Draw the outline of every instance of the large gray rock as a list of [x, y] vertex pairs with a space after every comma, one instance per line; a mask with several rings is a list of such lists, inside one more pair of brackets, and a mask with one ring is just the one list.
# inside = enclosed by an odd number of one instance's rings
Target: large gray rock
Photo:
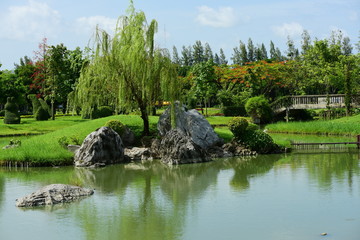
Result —
[[75, 201], [87, 196], [91, 195], [95, 192], [93, 190], [70, 185], [60, 184], [54, 184], [43, 187], [39, 190], [24, 197], [16, 199], [16, 207], [28, 207], [46, 205], [50, 205], [69, 202]]
[[183, 132], [178, 129], [173, 129], [168, 131], [161, 141], [159, 152], [161, 157], [161, 161], [170, 165], [177, 164], [183, 164], [192, 163], [205, 162], [211, 160], [207, 156], [205, 150], [192, 141], [190, 137], [185, 135]]
[[119, 135], [115, 131], [108, 127], [101, 127], [87, 136], [82, 144], [80, 148], [76, 153], [74, 158], [74, 162], [75, 166], [79, 167], [83, 167], [100, 166], [117, 163], [124, 162], [124, 150], [122, 141]]
[[[175, 105], [175, 111], [176, 127], [186, 135], [189, 136], [194, 143], [204, 149], [217, 145], [222, 145], [224, 140], [220, 139], [204, 116], [200, 114], [196, 109], [188, 110], [183, 106], [179, 106], [177, 102]], [[170, 114], [171, 109], [169, 107], [160, 117], [157, 127], [160, 135], [163, 136], [171, 129], [171, 125]]]

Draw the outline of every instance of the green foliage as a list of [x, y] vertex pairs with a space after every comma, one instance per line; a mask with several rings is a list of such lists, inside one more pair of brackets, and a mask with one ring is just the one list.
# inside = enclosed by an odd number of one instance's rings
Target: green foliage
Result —
[[27, 98], [31, 101], [32, 105], [33, 113], [34, 116], [38, 110], [41, 106], [41, 104], [39, 100], [36, 96], [35, 94], [29, 94]]
[[20, 124], [21, 119], [18, 110], [18, 106], [15, 102], [15, 101], [14, 97], [9, 97], [7, 98], [7, 102], [5, 105], [5, 112], [4, 123], [7, 124]]
[[237, 117], [235, 118], [234, 118], [228, 122], [228, 126], [230, 131], [232, 132], [235, 137], [235, 138], [241, 139], [244, 133], [245, 135], [245, 132], [249, 124], [249, 123], [246, 118]]
[[113, 115], [113, 111], [111, 107], [107, 106], [102, 106], [92, 111], [91, 115], [91, 119], [94, 119], [106, 117]]
[[50, 117], [49, 113], [42, 107], [40, 107], [35, 114], [35, 119], [38, 121], [45, 121], [49, 119]]
[[51, 109], [45, 100], [44, 100], [40, 98], [38, 99], [40, 103], [42, 108], [46, 111], [48, 112], [50, 118], [51, 114]]
[[234, 116], [232, 117], [239, 116], [245, 116], [246, 114], [245, 107], [243, 106], [225, 106], [221, 109], [224, 116]]
[[110, 121], [106, 122], [105, 126], [108, 127], [112, 128], [113, 130], [119, 134], [119, 136], [122, 136], [125, 131], [126, 126], [118, 120], [108, 120]]
[[268, 101], [264, 96], [259, 96], [255, 97], [249, 98], [245, 105], [246, 112], [254, 119], [258, 118], [263, 123], [269, 122], [272, 118], [273, 114], [272, 110]]
[[136, 12], [131, 0], [127, 15], [120, 18], [113, 39], [105, 31], [98, 29], [95, 40], [96, 50], [93, 58], [86, 67], [84, 67], [76, 89], [76, 102], [81, 105], [85, 115], [90, 113], [91, 109], [95, 106], [108, 104], [114, 106], [117, 110], [121, 109], [131, 110], [135, 108], [140, 109], [142, 118], [144, 122], [144, 134], [149, 135], [149, 120], [148, 111], [161, 96], [170, 101], [174, 101], [179, 93], [176, 69], [172, 63], [168, 52], [164, 49], [156, 48], [155, 41], [155, 34], [158, 24], [154, 19], [149, 24], [143, 11]]
[[279, 148], [274, 142], [270, 135], [260, 130], [257, 130], [253, 131], [248, 131], [246, 135], [244, 137], [243, 141], [247, 147], [249, 147], [252, 151], [256, 151], [258, 153], [271, 153], [275, 151]]
[[0, 112], [0, 116], [4, 117], [5, 115], [5, 110], [1, 110]]
[[60, 146], [66, 149], [67, 149], [67, 146], [71, 144], [74, 145], [81, 145], [81, 142], [79, 138], [80, 137], [74, 136], [69, 137], [63, 136], [59, 138], [58, 137], [58, 142]]

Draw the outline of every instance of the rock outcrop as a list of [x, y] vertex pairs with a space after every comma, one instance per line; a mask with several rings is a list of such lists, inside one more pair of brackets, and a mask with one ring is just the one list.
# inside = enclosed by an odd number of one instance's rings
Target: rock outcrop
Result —
[[29, 207], [46, 205], [50, 205], [75, 201], [80, 199], [86, 196], [91, 196], [94, 192], [93, 190], [70, 185], [60, 184], [54, 184], [43, 187], [39, 190], [24, 197], [20, 198], [16, 200], [16, 207]]
[[[176, 127], [186, 135], [190, 137], [192, 141], [203, 149], [206, 149], [216, 145], [222, 145], [224, 140], [220, 139], [204, 116], [200, 114], [196, 109], [188, 110], [183, 106], [179, 106], [177, 102], [175, 105], [175, 111]], [[157, 127], [159, 132], [160, 136], [165, 136], [167, 132], [171, 130], [170, 108], [168, 108], [160, 117]]]
[[167, 164], [173, 165], [174, 164], [183, 164], [192, 163], [205, 162], [211, 160], [207, 156], [205, 150], [192, 141], [191, 137], [184, 134], [184, 132], [178, 129], [173, 129], [168, 131], [165, 135], [161, 141], [159, 152], [161, 157], [161, 161]]
[[134, 147], [132, 148], [125, 148], [124, 153], [125, 157], [127, 157], [129, 161], [134, 161], [141, 160], [141, 161], [148, 160], [153, 160], [151, 152], [149, 148], [144, 148]]
[[122, 141], [119, 135], [115, 131], [108, 127], [101, 127], [87, 136], [82, 144], [80, 148], [76, 153], [74, 159], [74, 163], [76, 167], [83, 167], [102, 166], [117, 163], [124, 162], [124, 150]]

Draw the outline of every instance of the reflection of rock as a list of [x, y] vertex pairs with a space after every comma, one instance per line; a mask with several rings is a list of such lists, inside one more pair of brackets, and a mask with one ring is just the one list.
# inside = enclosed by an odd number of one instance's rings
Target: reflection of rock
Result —
[[87, 136], [84, 141], [80, 148], [76, 153], [74, 159], [75, 166], [80, 167], [86, 167], [104, 165], [122, 162], [124, 161], [124, 152], [123, 145], [122, 141], [120, 137], [115, 131], [108, 127], [101, 127]]
[[177, 164], [192, 163], [209, 161], [209, 159], [206, 155], [206, 152], [202, 148], [192, 141], [190, 137], [185, 135], [183, 132], [178, 129], [173, 129], [168, 131], [164, 137], [161, 142], [160, 149], [159, 149], [162, 162], [169, 164]]
[[77, 187], [78, 186], [73, 186], [62, 184], [53, 184], [44, 187], [37, 191], [33, 193], [22, 198], [16, 200], [16, 207], [28, 207], [46, 205], [50, 205], [62, 203], [71, 202], [79, 199], [86, 196], [93, 195], [94, 191], [89, 189]]
[[130, 161], [139, 160], [151, 160], [152, 158], [151, 153], [149, 148], [144, 148], [135, 147], [131, 148], [125, 148], [124, 153], [125, 157], [128, 157]]
[[[175, 111], [176, 127], [186, 135], [189, 136], [194, 143], [204, 149], [208, 148], [215, 145], [220, 145], [224, 142], [220, 139], [204, 116], [194, 109], [188, 111], [184, 106], [180, 107], [179, 108], [179, 104], [175, 104]], [[171, 109], [169, 107], [160, 117], [158, 124], [158, 129], [161, 136], [165, 136], [168, 131], [170, 131], [171, 127], [170, 113]]]

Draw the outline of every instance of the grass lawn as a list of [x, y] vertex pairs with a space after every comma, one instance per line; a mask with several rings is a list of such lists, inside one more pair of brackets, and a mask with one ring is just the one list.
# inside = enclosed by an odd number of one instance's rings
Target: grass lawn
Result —
[[330, 120], [326, 121], [324, 120], [320, 121], [298, 122], [288, 122], [290, 123], [282, 122], [267, 125], [266, 128], [269, 132], [280, 133], [285, 133], [308, 134], [314, 134], [337, 135], [345, 135], [354, 136], [360, 134], [360, 115], [355, 115], [357, 116], [345, 117], [334, 120]]
[[0, 121], [0, 136], [23, 135], [38, 134], [42, 134], [50, 132], [77, 124], [83, 122], [90, 121], [81, 118], [80, 116], [68, 116], [64, 117], [56, 117], [55, 121], [50, 120], [46, 121], [37, 121], [32, 118], [25, 118], [21, 119], [21, 124], [4, 124], [3, 121]]
[[[141, 134], [143, 127], [141, 116], [131, 115], [118, 115], [94, 120], [80, 121], [76, 124], [66, 127], [60, 129], [43, 135], [35, 136], [22, 140], [22, 144], [20, 148], [9, 149], [5, 151], [0, 150], [1, 151], [0, 158], [0, 162], [6, 165], [7, 162], [26, 162], [34, 166], [68, 165], [72, 163], [73, 154], [59, 145], [58, 140], [62, 137], [73, 137], [78, 138], [81, 142], [90, 133], [100, 127], [105, 125], [106, 122], [111, 119], [116, 119], [125, 124], [134, 131], [135, 135], [139, 136]], [[150, 128], [154, 130], [158, 120], [158, 117], [150, 117]]]

